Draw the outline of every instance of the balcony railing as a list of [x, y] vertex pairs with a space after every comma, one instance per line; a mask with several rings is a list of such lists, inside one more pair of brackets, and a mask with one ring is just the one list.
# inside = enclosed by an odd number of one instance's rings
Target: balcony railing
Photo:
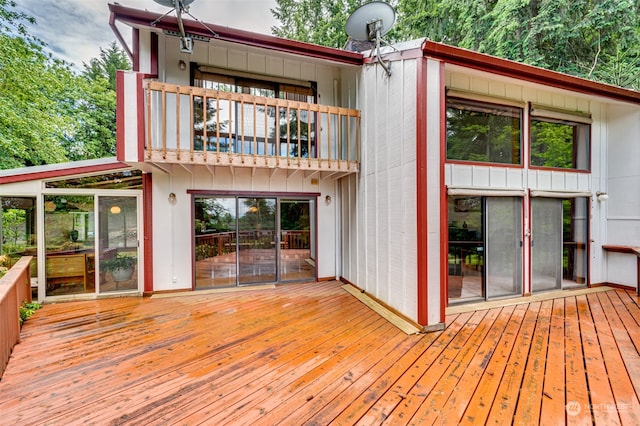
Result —
[[317, 104], [169, 84], [150, 80], [144, 80], [146, 133], [145, 162], [201, 164], [211, 166], [222, 165], [236, 167], [300, 169], [345, 174], [358, 172], [360, 148], [360, 112], [356, 110]]

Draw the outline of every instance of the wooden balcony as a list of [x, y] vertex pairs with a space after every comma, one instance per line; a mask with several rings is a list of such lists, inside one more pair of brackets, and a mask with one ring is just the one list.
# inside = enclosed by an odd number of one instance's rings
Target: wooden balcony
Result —
[[181, 86], [143, 79], [145, 130], [146, 137], [144, 155], [145, 162], [189, 165], [260, 168], [276, 171], [284, 169], [290, 174], [301, 171], [307, 176], [318, 174], [323, 178], [330, 177], [336, 178], [358, 171], [360, 147], [360, 112], [356, 110], [316, 104], [185, 86]]
[[312, 424], [521, 424], [640, 424], [640, 309], [634, 292], [602, 288], [555, 294], [556, 299], [519, 299], [523, 303], [449, 314], [445, 331], [419, 335], [406, 335], [340, 287], [339, 282], [286, 285], [225, 293], [201, 292], [165, 297], [107, 299], [44, 305], [23, 327], [21, 343], [17, 345], [0, 384], [1, 424], [231, 424], [235, 425]]

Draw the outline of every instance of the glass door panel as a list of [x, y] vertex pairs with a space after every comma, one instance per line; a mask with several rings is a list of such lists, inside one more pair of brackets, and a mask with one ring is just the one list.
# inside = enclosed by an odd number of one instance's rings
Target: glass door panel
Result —
[[463, 302], [485, 298], [483, 274], [484, 254], [483, 202], [481, 197], [462, 197], [449, 197], [448, 208], [449, 223], [448, 227], [449, 241], [448, 264], [448, 293], [449, 303]]
[[53, 296], [95, 292], [95, 271], [93, 266], [95, 258], [95, 243], [94, 196], [69, 196], [47, 195], [44, 199], [45, 212], [46, 296]]
[[235, 197], [197, 197], [195, 201], [195, 285], [197, 289], [206, 288], [235, 286], [237, 278], [236, 267], [237, 221]]
[[486, 243], [485, 258], [487, 299], [512, 295], [518, 295], [522, 293], [522, 263], [521, 224], [522, 220], [521, 207], [521, 199], [509, 197], [486, 197]]
[[276, 256], [277, 247], [276, 220], [276, 198], [248, 198], [238, 197], [238, 284], [247, 284], [273, 282], [277, 281]]
[[316, 278], [315, 257], [312, 253], [312, 247], [316, 243], [312, 241], [316, 232], [312, 232], [311, 211], [314, 210], [312, 200], [280, 200], [280, 281], [303, 280], [312, 280]]
[[532, 198], [531, 203], [531, 280], [532, 292], [557, 289], [561, 289], [562, 277], [562, 231], [563, 203], [561, 199], [541, 198]]
[[[106, 292], [138, 289], [138, 220], [137, 197], [129, 196], [99, 196], [99, 203], [99, 271], [99, 289], [101, 293]], [[92, 269], [96, 269], [91, 264]]]

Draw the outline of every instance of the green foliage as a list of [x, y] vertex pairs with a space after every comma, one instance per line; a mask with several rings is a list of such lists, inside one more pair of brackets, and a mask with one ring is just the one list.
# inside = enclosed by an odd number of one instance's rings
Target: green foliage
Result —
[[125, 270], [134, 268], [137, 264], [137, 259], [135, 256], [131, 256], [121, 253], [114, 258], [102, 261], [100, 265], [100, 269], [105, 272], [112, 272], [119, 269]]
[[35, 302], [29, 303], [24, 302], [19, 309], [20, 326], [21, 325], [35, 314], [35, 311], [41, 308], [40, 304]]
[[[640, 2], [632, 0], [398, 0], [390, 2], [396, 9], [398, 15], [396, 27], [385, 38], [398, 41], [426, 37], [433, 40], [565, 73], [633, 89], [640, 90]], [[342, 0], [277, 0], [278, 6], [271, 12], [281, 25], [272, 28], [275, 35], [335, 47], [343, 47], [346, 40], [344, 25], [348, 16], [362, 2]]]
[[29, 35], [28, 27], [35, 24], [35, 19], [15, 9], [17, 5], [14, 1], [0, 0], [0, 169], [103, 157], [115, 155], [115, 71], [119, 68], [130, 68], [123, 52], [113, 43], [106, 49], [101, 49], [100, 57], [92, 59], [82, 75], [78, 75], [64, 62], [51, 57], [44, 52], [42, 42]]
[[8, 253], [12, 252], [7, 250], [7, 245], [16, 247], [21, 237], [24, 238], [26, 230], [25, 224], [26, 218], [26, 211], [23, 209], [18, 209], [11, 208], [2, 210], [2, 230], [4, 239], [3, 244], [3, 252]]
[[273, 15], [281, 24], [273, 27], [272, 32], [277, 36], [332, 47], [341, 48], [346, 44], [347, 36], [345, 30], [346, 20], [350, 13], [360, 5], [360, 1], [356, 0], [276, 0], [277, 5], [275, 9], [270, 9]]

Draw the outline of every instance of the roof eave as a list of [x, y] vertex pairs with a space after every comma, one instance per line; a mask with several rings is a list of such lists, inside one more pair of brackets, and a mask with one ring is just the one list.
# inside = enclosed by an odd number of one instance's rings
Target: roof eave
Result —
[[[183, 20], [185, 32], [195, 35], [213, 38], [224, 41], [277, 51], [354, 65], [363, 65], [363, 55], [359, 53], [281, 38], [207, 23], [203, 24], [192, 20]], [[177, 18], [172, 16], [163, 17], [154, 27], [150, 24], [162, 15], [157, 13], [130, 8], [115, 4], [109, 4], [111, 15], [110, 22], [119, 21], [128, 25], [176, 31], [178, 27]], [[218, 37], [214, 37], [209, 29], [216, 33]]]
[[597, 82], [542, 68], [484, 54], [427, 40], [423, 43], [422, 50], [424, 55], [445, 61], [445, 62], [492, 73], [567, 90], [594, 95], [631, 103], [640, 104], [640, 92], [635, 91], [607, 84]]

